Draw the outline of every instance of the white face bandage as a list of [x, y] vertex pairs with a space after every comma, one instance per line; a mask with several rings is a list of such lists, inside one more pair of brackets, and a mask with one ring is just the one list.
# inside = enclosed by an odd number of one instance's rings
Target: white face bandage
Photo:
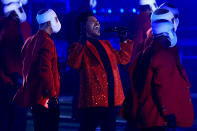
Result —
[[174, 24], [175, 30], [176, 32], [179, 24], [179, 19], [177, 18], [175, 18], [175, 23]]
[[21, 23], [26, 21], [26, 19], [27, 17], [25, 12], [21, 5], [18, 3], [11, 3], [11, 4], [4, 6], [4, 12], [5, 16], [9, 16], [9, 14], [13, 11], [15, 11], [18, 16]]
[[44, 22], [49, 22], [50, 21], [51, 22], [51, 26], [53, 33], [55, 33], [59, 32], [61, 28], [61, 24], [57, 17], [56, 13], [51, 9], [48, 10], [42, 14], [37, 14], [36, 18], [38, 23], [39, 24], [46, 23]]
[[162, 4], [161, 4], [159, 8], [166, 9], [170, 11], [170, 13], [171, 11], [174, 16], [175, 20], [174, 27], [175, 25], [175, 32], [177, 30], [179, 23], [179, 18], [178, 20], [179, 12], [178, 8], [174, 7], [174, 6], [167, 4], [169, 3], [164, 3]]
[[95, 8], [97, 4], [97, 0], [90, 0], [89, 4], [91, 8]]
[[21, 0], [19, 1], [23, 4], [21, 5], [26, 5], [28, 2], [28, 0]]
[[172, 21], [174, 19], [174, 15], [168, 10], [164, 9], [158, 9], [152, 13], [151, 17], [151, 21], [152, 23], [158, 20], [164, 19], [165, 20]]
[[170, 47], [174, 47], [175, 46], [177, 42], [177, 38], [176, 34], [174, 30], [174, 25], [171, 23], [173, 22], [167, 21], [163, 22], [155, 22], [151, 23], [152, 25], [152, 31], [153, 35], [157, 37], [160, 36], [166, 36], [171, 43]]
[[19, 0], [1, 0], [2, 4], [6, 5], [10, 3], [17, 3], [21, 1]]
[[157, 4], [155, 0], [139, 0], [139, 5], [149, 5], [151, 7], [152, 11], [154, 11], [158, 8]]
[[12, 3], [20, 3], [22, 5], [20, 6], [25, 5], [28, 3], [28, 0], [1, 0], [2, 4], [6, 5]]

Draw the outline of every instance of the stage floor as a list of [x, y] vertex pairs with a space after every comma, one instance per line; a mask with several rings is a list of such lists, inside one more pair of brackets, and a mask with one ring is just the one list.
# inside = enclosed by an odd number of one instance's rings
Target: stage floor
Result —
[[[59, 131], [78, 131], [79, 127], [79, 123], [72, 119], [72, 96], [69, 96], [65, 97], [61, 97], [60, 100], [60, 116]], [[121, 118], [118, 115], [117, 118], [117, 125], [116, 130], [119, 131], [124, 131], [126, 126], [126, 121]], [[28, 111], [27, 131], [33, 131], [33, 124], [32, 115], [30, 111]], [[197, 115], [196, 115], [195, 116], [195, 122], [192, 128], [186, 129], [177, 129], [177, 131], [197, 131]], [[195, 113], [196, 114], [197, 114], [197, 94], [192, 94], [192, 98], [194, 107]], [[98, 126], [97, 131], [100, 131], [100, 127], [99, 128]]]

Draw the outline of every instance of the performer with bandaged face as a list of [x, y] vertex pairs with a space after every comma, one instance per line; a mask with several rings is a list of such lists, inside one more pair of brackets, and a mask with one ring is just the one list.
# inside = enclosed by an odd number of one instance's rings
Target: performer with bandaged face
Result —
[[193, 107], [190, 95], [190, 83], [184, 70], [182, 70], [182, 66], [178, 60], [174, 53], [171, 49], [175, 46], [177, 42], [177, 38], [173, 21], [174, 15], [166, 9], [158, 9], [151, 15], [151, 24], [152, 28], [153, 40], [150, 47], [143, 51], [140, 55], [138, 59], [134, 64], [130, 70], [131, 90], [126, 98], [124, 102], [124, 117], [129, 121], [131, 125], [134, 124], [143, 130], [148, 131], [157, 131], [176, 130], [175, 127], [190, 127], [193, 125], [194, 119]]
[[[32, 34], [30, 25], [28, 21], [27, 22], [27, 17], [25, 12], [22, 6], [27, 4], [28, 1], [26, 0], [2, 0], [2, 4], [4, 5], [3, 11], [5, 16], [8, 17], [8, 16], [11, 17], [11, 16], [16, 17], [15, 19], [20, 23], [21, 33], [23, 36], [24, 41]], [[16, 13], [13, 13], [14, 12]]]
[[[153, 14], [151, 17], [152, 21], [155, 21], [160, 19], [164, 19], [164, 18], [173, 23], [175, 32], [176, 32], [179, 24], [179, 17], [178, 19], [179, 14], [179, 10], [173, 5], [169, 3], [164, 3], [160, 5], [159, 9], [155, 12]], [[169, 49], [176, 59], [176, 63], [177, 63], [181, 71], [184, 75], [186, 80], [189, 81], [189, 78], [184, 67], [182, 66], [179, 55], [178, 47], [177, 43], [174, 43]], [[177, 40], [177, 35], [176, 38]], [[148, 38], [151, 39], [153, 38]], [[147, 40], [146, 42], [148, 42]]]
[[22, 50], [23, 66], [22, 75], [23, 73], [23, 86], [18, 91], [15, 96], [14, 100], [22, 106], [27, 107], [32, 107], [32, 111], [34, 122], [34, 130], [37, 131], [58, 131], [59, 109], [58, 100], [60, 85], [60, 80], [58, 68], [57, 57], [57, 53], [55, 45], [53, 41], [49, 36], [53, 33], [57, 33], [61, 30], [61, 25], [55, 12], [51, 9], [46, 9], [38, 12], [36, 19], [39, 25], [39, 29], [37, 33], [31, 37], [28, 38], [25, 43]]
[[[21, 86], [22, 82], [22, 78], [21, 57], [20, 53], [24, 42], [27, 38], [27, 37], [31, 36], [31, 28], [29, 24], [26, 20], [26, 14], [24, 11], [22, 6], [19, 1], [13, 0], [2, 0], [1, 3], [3, 6], [3, 16], [0, 16], [0, 56], [1, 60], [0, 67], [0, 101], [1, 105], [3, 105], [0, 109], [0, 130], [6, 130], [4, 131], [10, 130], [21, 131], [25, 129], [25, 124], [26, 118], [25, 111], [23, 108], [22, 110], [18, 109], [15, 104], [14, 105], [12, 101], [14, 94], [15, 94], [17, 89]], [[21, 121], [20, 121], [16, 120], [19, 115], [21, 119]], [[16, 122], [17, 121], [17, 125]]]
[[73, 68], [79, 70], [80, 76], [80, 86], [79, 101], [80, 123], [80, 131], [94, 131], [99, 123], [101, 126], [101, 130], [106, 131], [115, 131], [116, 116], [118, 107], [121, 105], [124, 99], [124, 95], [122, 87], [118, 68], [118, 64], [126, 64], [130, 61], [130, 57], [132, 52], [132, 41], [128, 40], [120, 34], [120, 51], [114, 49], [108, 40], [99, 40], [100, 32], [100, 26], [99, 22], [93, 14], [93, 13], [88, 11], [80, 14], [77, 20], [77, 27], [80, 38], [79, 42], [75, 43], [71, 46], [69, 50], [68, 61], [68, 65]]

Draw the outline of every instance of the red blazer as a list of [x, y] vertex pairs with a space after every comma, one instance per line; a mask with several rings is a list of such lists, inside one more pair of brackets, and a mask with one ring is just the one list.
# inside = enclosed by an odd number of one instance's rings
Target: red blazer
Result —
[[[68, 65], [73, 68], [78, 69], [79, 69], [80, 73], [80, 87], [79, 104], [79, 108], [94, 107], [108, 107], [108, 87], [107, 74], [105, 70], [102, 62], [98, 52], [94, 45], [87, 41], [87, 43], [84, 47], [81, 43], [76, 43], [71, 46], [69, 52], [68, 61]], [[114, 105], [117, 106], [121, 105], [124, 99], [124, 95], [121, 82], [118, 68], [117, 64], [127, 64], [130, 60], [130, 58], [132, 50], [132, 42], [128, 40], [128, 43], [122, 43], [120, 46], [120, 51], [113, 49], [109, 41], [104, 40], [100, 40], [100, 42], [105, 49], [109, 57], [109, 58], [114, 76], [114, 93], [115, 101]]]
[[25, 21], [26, 22], [20, 23], [20, 25], [21, 33], [23, 37], [23, 38], [25, 42], [29, 36], [30, 37], [32, 34], [31, 26], [30, 26], [29, 22]]
[[[3, 82], [3, 84], [13, 84], [13, 82], [10, 77], [11, 74], [16, 72], [22, 75], [21, 73], [22, 71], [21, 64], [22, 66], [21, 56], [20, 54], [25, 38], [31, 36], [31, 28], [28, 23], [29, 22], [20, 23], [19, 25], [16, 21], [3, 17], [1, 17], [0, 20], [1, 29], [0, 30], [0, 56], [1, 60], [0, 67], [0, 78]], [[20, 32], [26, 32], [26, 36], [22, 33]], [[25, 26], [25, 30], [24, 28]]]
[[50, 37], [46, 32], [39, 30], [36, 34], [29, 38], [27, 40], [24, 45], [22, 50], [23, 62], [23, 71], [22, 69], [23, 77], [23, 87], [19, 89], [15, 96], [14, 100], [18, 103], [23, 106], [33, 106], [36, 104], [40, 104], [46, 107], [48, 107], [47, 102], [49, 98], [54, 96], [59, 97], [60, 81], [57, 60], [57, 55], [56, 48], [54, 44], [54, 43]]
[[145, 35], [147, 35], [147, 31], [151, 28], [151, 23], [150, 14], [143, 11], [141, 11], [141, 13], [135, 17], [134, 22], [134, 26], [135, 24], [134, 30], [136, 31], [134, 35], [133, 33], [134, 42], [141, 43], [145, 40], [147, 36]]
[[[137, 90], [139, 87], [134, 86], [135, 81], [134, 77], [136, 77], [134, 73], [136, 69], [137, 60], [134, 63], [129, 69], [131, 84], [131, 92], [128, 94], [131, 96], [127, 96], [123, 107], [124, 113], [129, 113], [124, 115], [127, 120], [135, 121], [138, 126], [141, 127], [166, 126], [166, 122], [163, 117], [170, 114], [174, 114], [176, 118], [176, 122], [177, 126], [184, 127], [191, 127], [194, 121], [194, 116], [193, 107], [190, 95], [190, 83], [188, 79], [187, 75], [183, 67], [177, 57], [177, 56], [171, 51], [175, 49], [168, 48], [168, 50], [159, 43], [155, 41], [153, 44], [150, 61], [150, 63], [148, 67], [148, 71], [145, 77], [145, 84], [140, 94]], [[137, 74], [140, 76], [143, 78], [143, 74]], [[146, 51], [143, 56], [145, 59], [146, 55]]]

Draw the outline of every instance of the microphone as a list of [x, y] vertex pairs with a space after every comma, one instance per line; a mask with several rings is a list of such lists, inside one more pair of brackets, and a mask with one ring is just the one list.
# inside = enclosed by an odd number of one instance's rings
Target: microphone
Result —
[[104, 28], [104, 32], [128, 32], [128, 28], [126, 27], [121, 26], [119, 27], [112, 27]]

